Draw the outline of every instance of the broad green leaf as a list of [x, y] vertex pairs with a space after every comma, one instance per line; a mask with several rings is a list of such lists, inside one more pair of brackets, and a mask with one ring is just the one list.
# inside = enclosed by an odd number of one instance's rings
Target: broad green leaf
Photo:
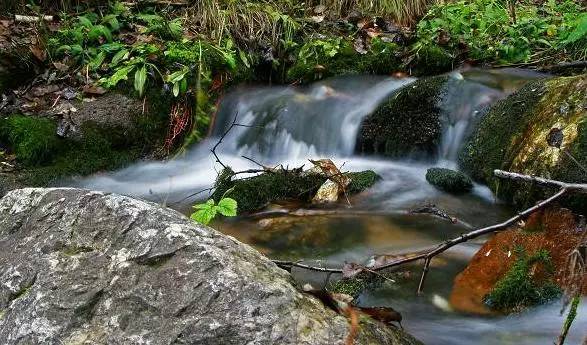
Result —
[[225, 216], [229, 217], [233, 217], [237, 215], [237, 201], [231, 198], [225, 198], [221, 199], [216, 207], [219, 213]]
[[186, 80], [185, 78], [181, 80], [180, 85], [180, 92], [183, 93], [187, 92], [188, 85], [187, 82], [187, 78]]
[[96, 70], [100, 68], [100, 67], [103, 63], [105, 59], [106, 55], [104, 52], [100, 52], [100, 53], [96, 55], [93, 59], [90, 60], [89, 65], [90, 69], [92, 70]]
[[143, 65], [142, 67], [135, 72], [134, 87], [137, 92], [138, 90], [139, 96], [142, 96], [144, 92], [144, 88], [146, 83], [147, 75], [147, 71], [146, 66]]
[[125, 60], [128, 59], [129, 55], [129, 51], [127, 49], [123, 49], [116, 53], [112, 59], [111, 64], [111, 66], [115, 66], [119, 64], [120, 62]]
[[217, 215], [217, 211], [215, 207], [210, 207], [212, 208], [207, 208], [201, 209], [197, 211], [191, 215], [191, 219], [195, 220], [195, 221], [205, 225], [209, 224], [213, 218]]
[[245, 52], [241, 50], [239, 50], [239, 54], [240, 58], [244, 65], [248, 68], [250, 68], [250, 64], [247, 57]]
[[85, 16], [82, 16], [78, 17], [78, 20], [81, 25], [87, 28], [91, 28], [93, 25], [91, 21], [86, 17]]
[[180, 86], [179, 82], [175, 82], [173, 85], [173, 95], [176, 97], [178, 97], [180, 90]]
[[209, 199], [206, 203], [198, 204], [197, 204], [192, 208], [197, 209], [201, 209], [210, 208], [215, 206], [215, 203], [213, 199]]
[[105, 87], [110, 88], [115, 87], [120, 81], [124, 80], [128, 80], [128, 75], [134, 70], [136, 66], [134, 65], [129, 65], [131, 66], [127, 66], [117, 69], [113, 75], [106, 79], [102, 81], [102, 83]]

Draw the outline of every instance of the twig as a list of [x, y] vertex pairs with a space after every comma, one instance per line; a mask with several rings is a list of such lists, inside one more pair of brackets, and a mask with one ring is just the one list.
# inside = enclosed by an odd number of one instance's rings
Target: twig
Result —
[[568, 183], [544, 178], [535, 176], [527, 175], [499, 170], [494, 170], [494, 175], [498, 177], [503, 178], [526, 182], [533, 182], [541, 185], [555, 187], [563, 188], [569, 191], [587, 192], [587, 184]]
[[231, 125], [223, 134], [219, 139], [217, 143], [215, 144], [211, 150], [212, 153], [216, 159], [217, 164], [218, 163], [226, 170], [227, 166], [223, 164], [216, 153], [216, 150], [218, 147], [233, 128], [235, 127], [238, 116], [238, 111], [237, 111]]

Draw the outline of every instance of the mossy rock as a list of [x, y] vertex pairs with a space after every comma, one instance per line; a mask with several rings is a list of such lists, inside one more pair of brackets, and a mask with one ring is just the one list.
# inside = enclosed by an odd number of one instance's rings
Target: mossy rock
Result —
[[[478, 126], [460, 153], [460, 166], [474, 179], [488, 185], [499, 197], [520, 207], [526, 207], [550, 195], [554, 191], [529, 183], [523, 183], [497, 179], [493, 174], [494, 169], [498, 169], [532, 175], [569, 182], [582, 183], [587, 182], [587, 175], [564, 151], [568, 152], [583, 166], [587, 166], [587, 74], [579, 76], [537, 80], [529, 83], [517, 92], [495, 104], [481, 120]], [[578, 212], [584, 213], [587, 208], [587, 196], [576, 194], [565, 199], [562, 203]], [[547, 139], [551, 129], [560, 129], [563, 137], [561, 149], [549, 146]]]
[[550, 255], [548, 251], [542, 250], [529, 257], [520, 247], [517, 251], [518, 258], [510, 269], [496, 284], [491, 292], [484, 298], [484, 302], [492, 309], [504, 312], [512, 312], [551, 301], [559, 297], [561, 293], [561, 289], [550, 279], [543, 277], [537, 278], [533, 276], [532, 271], [539, 269], [546, 272], [546, 276], [551, 275], [553, 270]]
[[57, 126], [55, 122], [46, 118], [40, 118], [18, 115], [5, 118], [0, 118], [0, 143], [5, 143], [10, 146], [20, 162], [28, 166], [32, 166], [45, 163], [51, 160], [60, 153], [62, 143], [60, 139], [56, 134]]
[[50, 185], [61, 179], [76, 176], [86, 176], [97, 172], [118, 169], [138, 159], [151, 149], [154, 141], [154, 134], [150, 130], [153, 124], [142, 124], [143, 120], [137, 122], [136, 126], [132, 129], [96, 123], [92, 121], [88, 121], [80, 126], [84, 136], [72, 138], [60, 138], [57, 134], [57, 123], [52, 119], [20, 115], [14, 115], [0, 119], [0, 146], [5, 147], [15, 154], [19, 169], [6, 178], [10, 183], [1, 189], [10, 189], [16, 186], [36, 187]]
[[408, 156], [418, 158], [429, 158], [437, 155], [442, 132], [441, 110], [440, 106], [448, 76], [439, 76], [420, 79], [415, 82], [404, 87], [392, 95], [373, 113], [364, 120], [358, 135], [356, 148], [359, 153], [368, 154], [378, 154], [394, 158], [399, 158]]
[[[228, 167], [218, 177], [215, 191], [211, 197], [217, 202], [224, 196], [231, 197], [237, 201], [239, 213], [246, 213], [261, 209], [273, 202], [294, 199], [306, 202], [312, 198], [320, 187], [327, 179], [323, 174], [315, 173], [303, 173], [288, 171], [269, 173], [265, 173], [249, 178], [234, 180], [233, 172]], [[348, 174], [352, 181], [346, 190], [350, 194], [355, 194], [361, 192], [375, 184], [381, 178], [372, 171], [362, 171]]]
[[470, 178], [461, 172], [443, 168], [430, 168], [426, 174], [426, 180], [435, 187], [446, 192], [454, 194], [463, 194], [471, 191], [473, 187], [473, 184]]

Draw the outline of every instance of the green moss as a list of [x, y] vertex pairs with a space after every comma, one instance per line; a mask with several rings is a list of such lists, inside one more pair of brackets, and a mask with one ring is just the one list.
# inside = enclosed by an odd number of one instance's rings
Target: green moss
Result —
[[340, 293], [349, 295], [353, 297], [353, 298], [357, 298], [369, 285], [368, 279], [356, 278], [350, 278], [348, 279], [342, 279], [330, 284], [327, 291], [334, 293]]
[[57, 126], [54, 122], [48, 119], [28, 116], [15, 115], [4, 119], [0, 119], [0, 143], [4, 142], [8, 146], [12, 147], [18, 161], [28, 166], [42, 164], [52, 160], [55, 156], [59, 154], [62, 146], [62, 143], [56, 133]]
[[[289, 199], [294, 199], [304, 201], [309, 201], [315, 194], [321, 185], [326, 181], [326, 177], [321, 174], [307, 173], [309, 174], [288, 171], [272, 173], [266, 173], [245, 179], [233, 180], [232, 171], [228, 168], [221, 172], [217, 180], [215, 191], [211, 197], [217, 202], [224, 196], [233, 198], [238, 202], [239, 212], [245, 213], [261, 209], [271, 202]], [[374, 183], [380, 179], [378, 175], [371, 171], [363, 171], [365, 172], [352, 173], [348, 174], [352, 181], [348, 191], [352, 195], [371, 187]]]
[[146, 150], [153, 146], [159, 136], [153, 134], [159, 127], [156, 119], [141, 119], [134, 130], [112, 126], [102, 126], [89, 121], [81, 127], [84, 136], [80, 139], [64, 139], [56, 136], [56, 123], [48, 119], [16, 115], [0, 121], [0, 143], [8, 147], [16, 154], [17, 160], [24, 165], [17, 178], [17, 184], [27, 186], [46, 186], [57, 180], [72, 176], [86, 176], [97, 172], [117, 169], [129, 164], [142, 156]]
[[487, 305], [493, 309], [503, 311], [516, 311], [531, 306], [547, 302], [560, 296], [561, 289], [550, 280], [539, 282], [534, 281], [531, 275], [531, 269], [534, 265], [539, 264], [543, 265], [547, 270], [552, 271], [552, 266], [550, 255], [547, 250], [542, 250], [529, 257], [521, 250], [517, 250], [518, 258], [506, 275], [499, 280], [490, 293], [486, 296], [484, 300]]
[[437, 188], [449, 193], [458, 194], [469, 192], [472, 190], [473, 186], [471, 179], [464, 174], [460, 172], [448, 169], [440, 168], [432, 168], [427, 170], [426, 180]]
[[453, 56], [444, 49], [435, 45], [428, 45], [420, 48], [411, 64], [415, 67], [412, 70], [412, 74], [416, 76], [430, 76], [437, 75], [448, 72], [454, 69], [455, 62]]
[[347, 188], [347, 193], [352, 194], [359, 193], [371, 187], [382, 179], [378, 174], [373, 171], [368, 170], [366, 171], [350, 173], [347, 176], [351, 178], [351, 182]]
[[437, 154], [437, 149], [441, 136], [440, 102], [448, 76], [443, 76], [424, 78], [404, 87], [391, 96], [371, 115], [367, 117], [364, 121], [358, 137], [357, 149], [363, 153], [372, 153], [381, 154], [395, 158], [411, 156], [428, 158]]

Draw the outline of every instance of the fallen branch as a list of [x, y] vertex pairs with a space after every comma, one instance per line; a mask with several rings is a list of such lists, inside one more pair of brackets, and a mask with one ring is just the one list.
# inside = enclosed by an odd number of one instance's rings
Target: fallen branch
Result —
[[50, 15], [35, 16], [19, 15], [15, 15], [13, 19], [17, 22], [32, 23], [34, 23], [42, 21], [52, 22], [54, 20], [54, 16]]
[[[418, 294], [422, 293], [426, 277], [429, 270], [432, 259], [438, 255], [457, 245], [479, 237], [488, 234], [504, 230], [512, 226], [560, 198], [568, 192], [587, 192], [587, 184], [581, 184], [567, 183], [533, 176], [525, 175], [497, 170], [493, 173], [498, 177], [528, 182], [534, 182], [542, 185], [560, 187], [559, 191], [550, 197], [523, 211], [511, 218], [501, 223], [477, 229], [442, 243], [430, 250], [425, 251], [418, 255], [403, 258], [383, 264], [379, 266], [369, 268], [370, 271], [377, 271], [391, 268], [403, 265], [424, 259], [424, 265], [420, 281], [418, 287]], [[333, 268], [315, 267], [298, 262], [284, 261], [274, 261], [280, 267], [291, 270], [291, 267], [297, 267], [315, 271], [331, 273], [343, 273], [343, 268]]]

